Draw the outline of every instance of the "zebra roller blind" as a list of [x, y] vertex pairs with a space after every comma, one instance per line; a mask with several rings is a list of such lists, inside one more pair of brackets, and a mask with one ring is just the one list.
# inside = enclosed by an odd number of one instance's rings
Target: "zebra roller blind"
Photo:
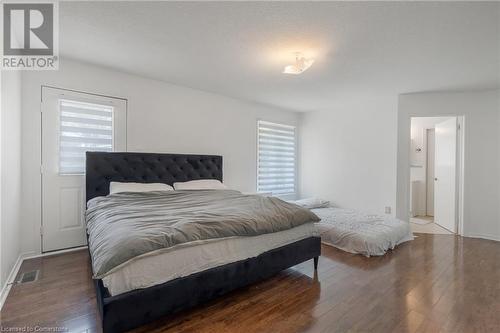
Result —
[[258, 140], [257, 191], [271, 193], [278, 196], [293, 194], [296, 192], [296, 128], [293, 126], [258, 120]]
[[61, 99], [59, 102], [60, 115], [59, 156], [59, 174], [80, 174], [85, 172], [85, 151], [113, 151], [113, 107], [108, 105], [103, 105], [70, 100]]

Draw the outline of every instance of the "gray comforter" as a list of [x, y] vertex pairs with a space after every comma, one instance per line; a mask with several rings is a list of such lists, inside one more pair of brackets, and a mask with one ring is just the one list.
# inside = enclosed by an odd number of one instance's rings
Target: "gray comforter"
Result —
[[204, 241], [233, 236], [254, 236], [286, 230], [308, 222], [316, 222], [320, 219], [311, 211], [273, 197], [266, 197], [254, 195], [244, 195], [237, 191], [225, 190], [201, 190], [197, 191], [175, 191], [115, 194], [104, 197], [97, 197], [89, 201], [86, 216], [89, 247], [93, 261], [94, 278], [101, 278], [110, 273], [117, 267], [139, 256], [152, 252], [195, 241]]

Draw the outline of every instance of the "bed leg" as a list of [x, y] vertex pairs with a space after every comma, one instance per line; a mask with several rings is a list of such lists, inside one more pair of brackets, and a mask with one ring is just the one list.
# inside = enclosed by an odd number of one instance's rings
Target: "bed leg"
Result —
[[314, 257], [314, 270], [317, 270], [318, 266], [319, 257]]

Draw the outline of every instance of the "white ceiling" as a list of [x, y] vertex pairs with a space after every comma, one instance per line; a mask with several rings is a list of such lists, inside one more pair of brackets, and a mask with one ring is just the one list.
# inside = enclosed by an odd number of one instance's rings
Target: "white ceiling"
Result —
[[[324, 110], [333, 106], [338, 100], [353, 99], [420, 91], [483, 89], [500, 87], [500, 3], [428, 2], [411, 3], [295, 2], [120, 2], [60, 2], [60, 56], [84, 61], [151, 78], [298, 111]], [[293, 60], [295, 50], [316, 58], [314, 65], [302, 75], [292, 76], [280, 73], [284, 66]]]
[[412, 117], [411, 120], [411, 127], [412, 129], [423, 128], [435, 128], [436, 125], [452, 118], [457, 118], [455, 117]]

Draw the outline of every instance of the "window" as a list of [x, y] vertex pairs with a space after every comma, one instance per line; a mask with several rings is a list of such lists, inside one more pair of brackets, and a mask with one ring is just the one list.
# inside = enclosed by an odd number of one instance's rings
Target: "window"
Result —
[[257, 192], [268, 192], [278, 196], [282, 196], [291, 194], [295, 194], [296, 188], [296, 128], [293, 126], [258, 120], [258, 139]]
[[59, 99], [60, 120], [59, 149], [59, 174], [80, 174], [85, 172], [85, 151], [113, 151], [113, 107], [108, 105], [101, 105], [71, 100]]

